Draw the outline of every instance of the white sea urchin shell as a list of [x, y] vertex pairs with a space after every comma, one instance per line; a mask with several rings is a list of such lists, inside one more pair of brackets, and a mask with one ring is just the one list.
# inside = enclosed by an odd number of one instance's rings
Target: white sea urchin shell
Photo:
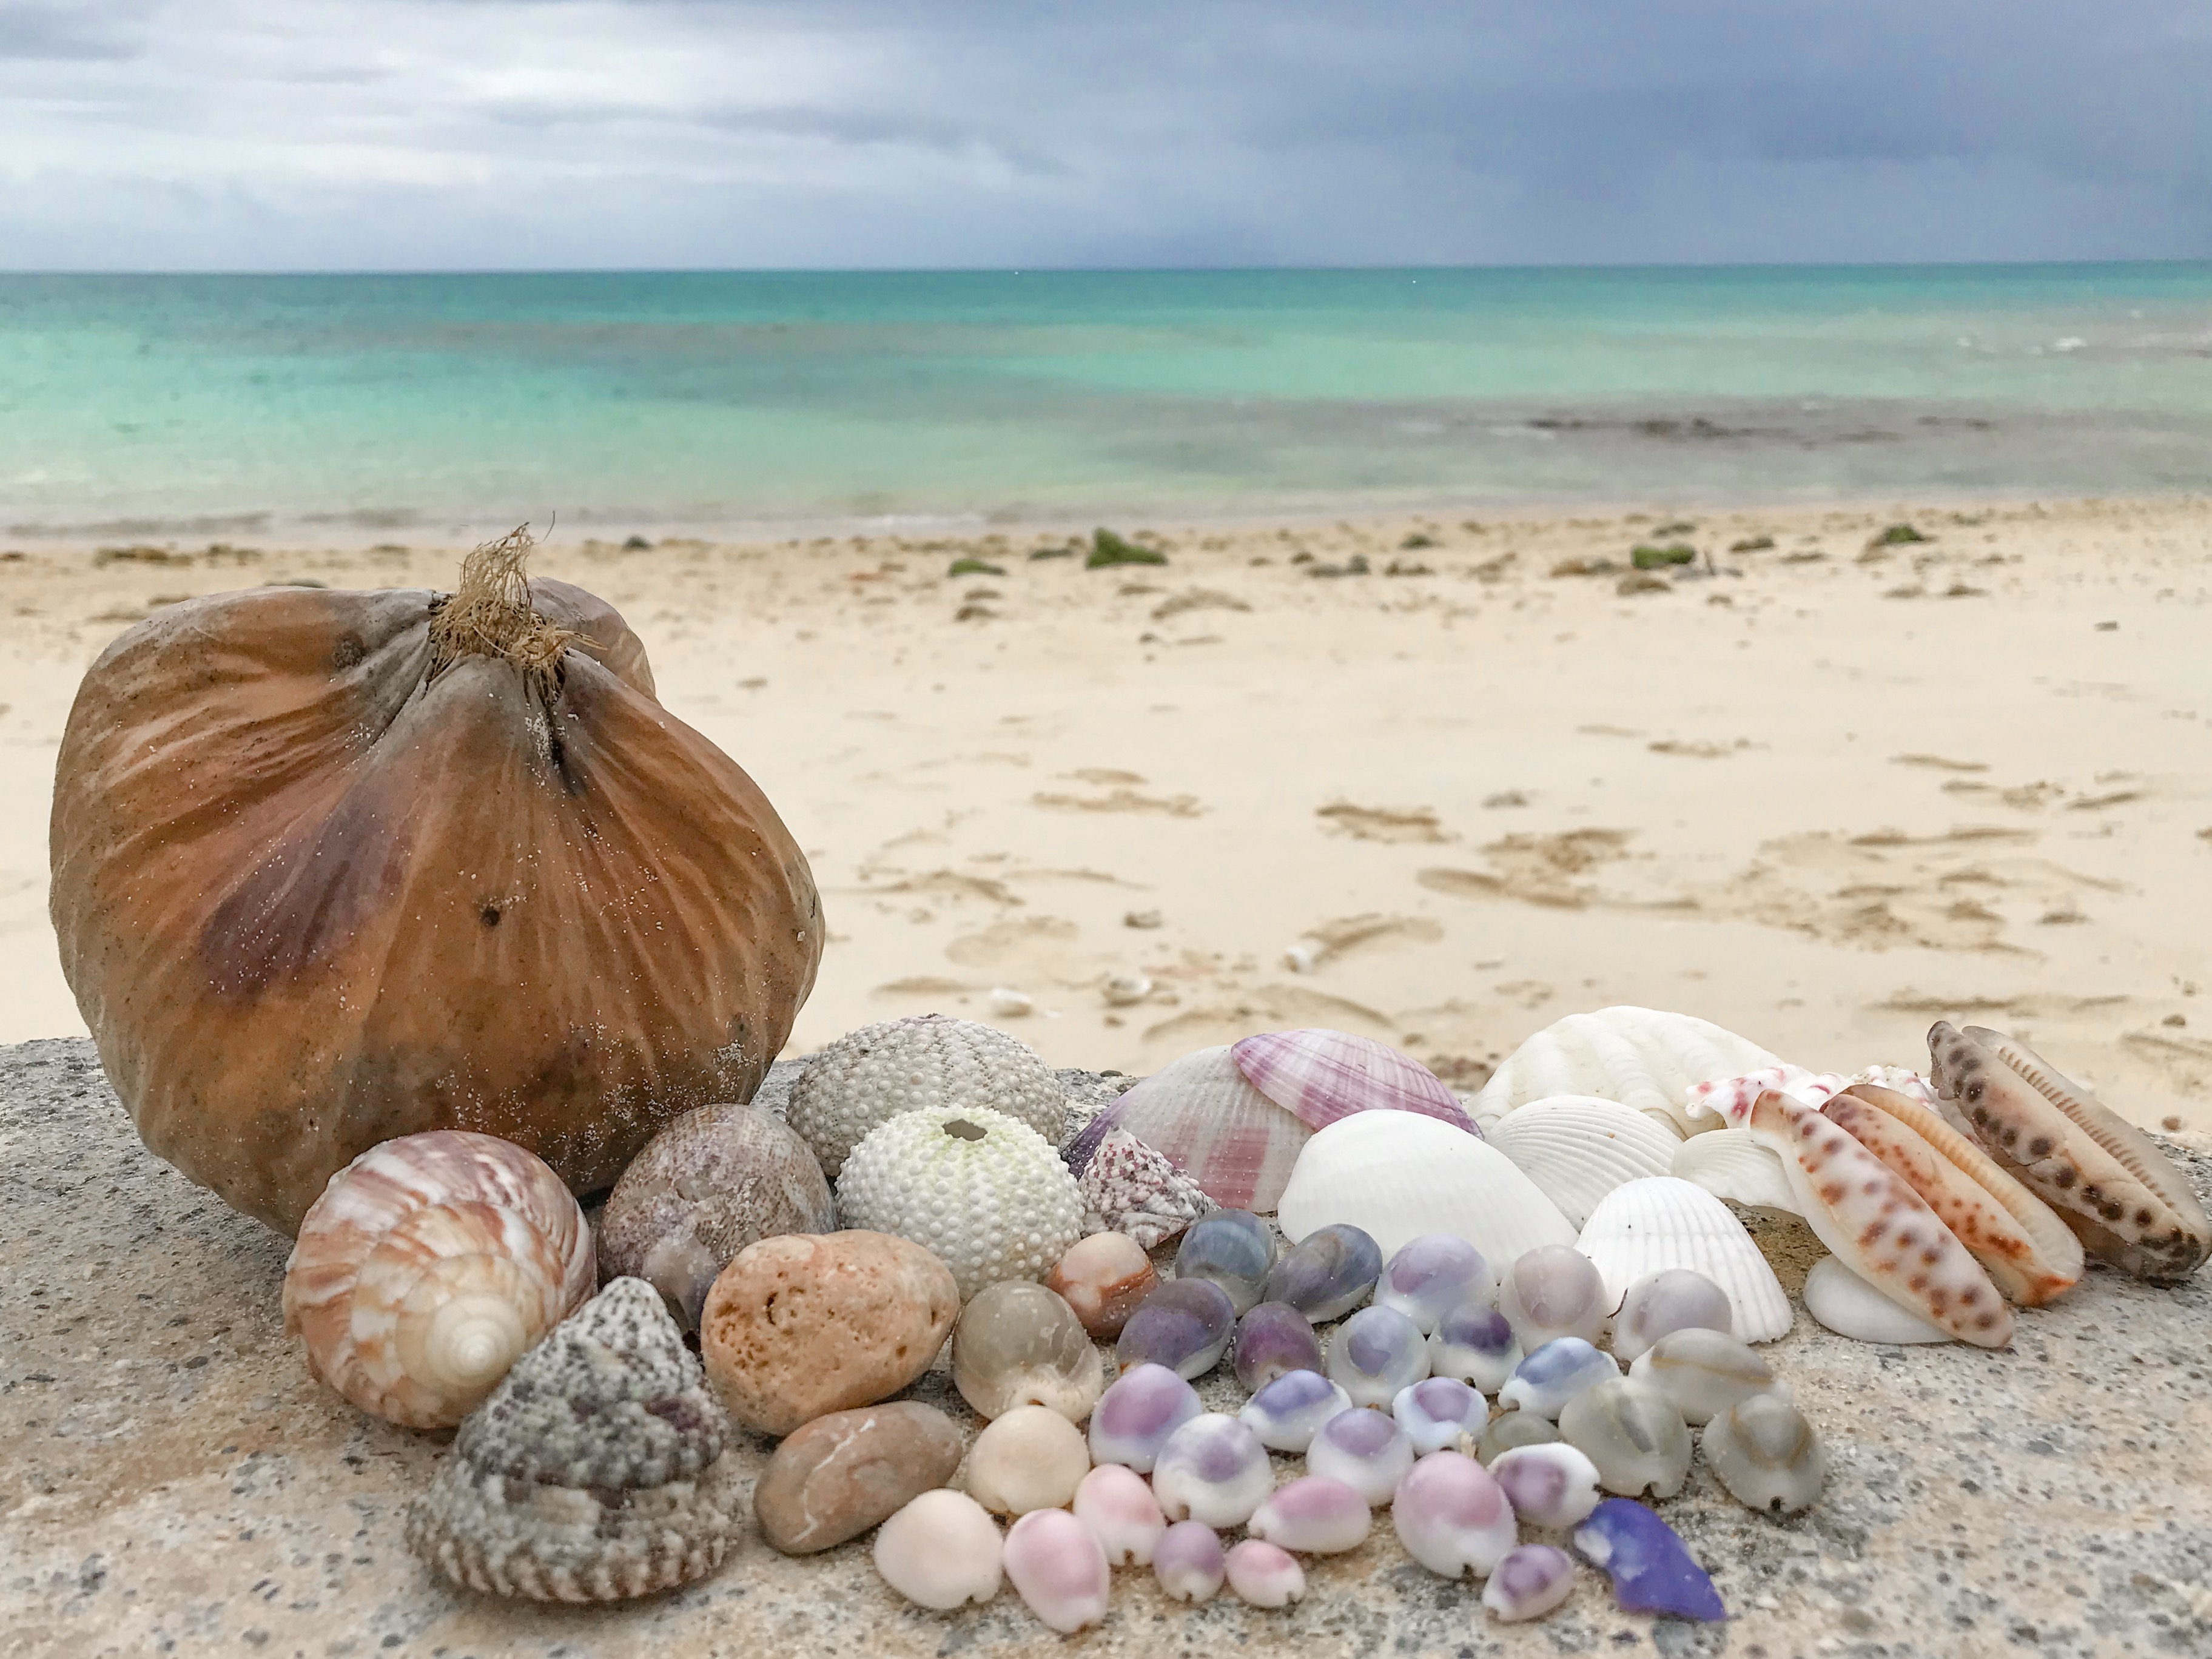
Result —
[[1065, 1092], [1041, 1057], [1018, 1040], [978, 1023], [933, 1014], [872, 1024], [848, 1033], [811, 1058], [792, 1087], [787, 1121], [814, 1152], [827, 1176], [835, 1182], [854, 1148], [877, 1126], [905, 1111], [939, 1107], [989, 1109], [1025, 1124], [1055, 1147], [1063, 1137], [1066, 1111]]
[[951, 1270], [964, 1301], [992, 1284], [1010, 1279], [1041, 1279], [1081, 1234], [1085, 1206], [1074, 1180], [1045, 1138], [1014, 1118], [988, 1109], [942, 1106], [903, 1113], [875, 1128], [853, 1149], [836, 1185], [839, 1214], [848, 1226], [902, 1236], [929, 1249]]

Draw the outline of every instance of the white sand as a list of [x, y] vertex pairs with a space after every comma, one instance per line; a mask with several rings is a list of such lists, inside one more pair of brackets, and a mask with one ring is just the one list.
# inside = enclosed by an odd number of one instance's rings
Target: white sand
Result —
[[[2021, 1034], [2137, 1121], [2212, 1129], [2212, 503], [1729, 512], [1697, 519], [1722, 574], [1623, 596], [1617, 576], [1553, 576], [1563, 560], [1624, 559], [1652, 520], [1620, 517], [1167, 531], [1168, 567], [1097, 571], [1021, 556], [1047, 538], [662, 546], [647, 553], [556, 542], [538, 565], [609, 597], [647, 642], [665, 702], [753, 772], [805, 846], [824, 895], [832, 939], [794, 1051], [874, 1018], [937, 1008], [1003, 1023], [1059, 1064], [1147, 1070], [1190, 1048], [1285, 1024], [1330, 1024], [1400, 1042], [1465, 1087], [1528, 1031], [1565, 1012], [1623, 1000], [1696, 1012], [1815, 1067], [1923, 1062], [1929, 1020], [1960, 1016]], [[45, 920], [46, 823], [54, 752], [76, 678], [108, 638], [157, 599], [298, 575], [337, 586], [450, 585], [458, 549], [94, 563], [88, 549], [0, 563], [0, 1039], [82, 1032]], [[1375, 574], [1320, 580], [1292, 558], [1366, 555]], [[1936, 539], [1861, 558], [1875, 531], [1905, 519]], [[946, 579], [947, 562], [971, 551], [1005, 564], [1005, 577]], [[1109, 975], [1150, 979], [1140, 1002], [1109, 1005]], [[990, 1012], [996, 987], [1034, 999], [1029, 1016]], [[1731, 542], [1759, 532], [1775, 549], [1730, 555]], [[1400, 550], [1416, 528], [1439, 544]], [[1394, 559], [1434, 574], [1385, 575]]]

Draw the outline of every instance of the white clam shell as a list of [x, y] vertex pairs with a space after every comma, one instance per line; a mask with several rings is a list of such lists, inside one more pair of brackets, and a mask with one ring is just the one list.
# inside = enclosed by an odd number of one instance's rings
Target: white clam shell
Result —
[[1948, 1342], [1951, 1335], [1900, 1305], [1832, 1255], [1820, 1260], [1808, 1273], [1803, 1295], [1808, 1311], [1822, 1327], [1854, 1340], [1872, 1343], [1916, 1344]]
[[1747, 1039], [1693, 1016], [1624, 1005], [1565, 1017], [1528, 1038], [1502, 1062], [1474, 1101], [1470, 1110], [1488, 1134], [1494, 1121], [1531, 1103], [1562, 1095], [1597, 1096], [1669, 1121], [1683, 1134], [1698, 1127], [1686, 1114], [1683, 1095], [1695, 1083], [1735, 1076], [1778, 1062], [1776, 1057]]
[[1778, 1154], [1758, 1139], [1748, 1129], [1724, 1129], [1693, 1136], [1680, 1144], [1666, 1174], [1693, 1182], [1718, 1197], [1748, 1207], [1770, 1208], [1797, 1215], [1802, 1210], [1789, 1183]]
[[1530, 1102], [1498, 1121], [1489, 1139], [1525, 1172], [1575, 1226], [1580, 1227], [1606, 1194], [1630, 1180], [1668, 1174], [1684, 1139], [1672, 1126], [1634, 1108], [1598, 1097], [1574, 1095]]
[[1386, 1261], [1413, 1239], [1427, 1233], [1453, 1233], [1467, 1239], [1491, 1262], [1509, 1262], [1540, 1244], [1573, 1244], [1576, 1229], [1528, 1176], [1494, 1146], [1439, 1120], [1406, 1111], [1369, 1111], [1343, 1118], [1315, 1133], [1300, 1153], [1279, 1205], [1277, 1219], [1292, 1243], [1323, 1226], [1348, 1222], [1373, 1237]]
[[1702, 1188], [1674, 1177], [1658, 1176], [1633, 1181], [1616, 1188], [1601, 1202], [1583, 1229], [1577, 1247], [1596, 1264], [1616, 1306], [1638, 1279], [1666, 1268], [1680, 1267], [1699, 1273], [1720, 1287], [1732, 1305], [1735, 1336], [1747, 1343], [1772, 1341], [1788, 1332], [1793, 1321], [1791, 1305], [1770, 1266], [1743, 1226], [1719, 1200]]

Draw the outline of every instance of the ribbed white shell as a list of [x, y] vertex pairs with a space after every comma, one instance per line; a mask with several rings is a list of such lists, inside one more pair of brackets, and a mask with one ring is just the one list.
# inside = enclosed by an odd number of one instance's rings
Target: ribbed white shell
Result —
[[1494, 1121], [1528, 1103], [1563, 1094], [1596, 1096], [1663, 1117], [1685, 1134], [1698, 1128], [1684, 1110], [1684, 1092], [1693, 1083], [1720, 1079], [1778, 1063], [1776, 1055], [1710, 1022], [1692, 1016], [1624, 1005], [1565, 1017], [1528, 1038], [1500, 1065], [1473, 1103], [1473, 1114], [1488, 1133]]
[[1911, 1312], [1831, 1255], [1816, 1262], [1808, 1275], [1803, 1294], [1808, 1311], [1822, 1327], [1854, 1340], [1874, 1343], [1912, 1344], [1948, 1342], [1950, 1334]]
[[1745, 1129], [1726, 1129], [1695, 1135], [1680, 1144], [1667, 1173], [1698, 1185], [1718, 1197], [1746, 1206], [1771, 1208], [1798, 1215], [1802, 1212], [1784, 1174], [1779, 1155]]
[[1293, 1243], [1323, 1226], [1348, 1222], [1372, 1236], [1386, 1261], [1411, 1239], [1431, 1232], [1456, 1233], [1500, 1267], [1540, 1244], [1574, 1244], [1576, 1228], [1508, 1157], [1474, 1135], [1417, 1112], [1360, 1112], [1330, 1124], [1305, 1142], [1278, 1206], [1278, 1224]]
[[1529, 1103], [1501, 1118], [1487, 1137], [1534, 1182], [1572, 1224], [1579, 1228], [1605, 1195], [1627, 1181], [1669, 1173], [1683, 1139], [1669, 1126], [1650, 1115], [1609, 1099], [1571, 1094]]
[[1720, 1287], [1730, 1301], [1737, 1339], [1753, 1343], [1773, 1340], [1788, 1333], [1794, 1318], [1790, 1303], [1771, 1268], [1741, 1224], [1716, 1196], [1686, 1181], [1657, 1176], [1619, 1186], [1599, 1204], [1582, 1231], [1577, 1247], [1595, 1262], [1616, 1307], [1632, 1285], [1648, 1274], [1676, 1267], [1700, 1273]]

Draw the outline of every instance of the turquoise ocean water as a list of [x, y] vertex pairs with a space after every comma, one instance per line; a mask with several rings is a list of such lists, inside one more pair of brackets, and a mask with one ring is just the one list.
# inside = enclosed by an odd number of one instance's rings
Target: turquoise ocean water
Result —
[[0, 276], [0, 532], [10, 537], [378, 532], [546, 517], [583, 529], [911, 518], [1251, 514], [1397, 507], [1845, 495], [2158, 494], [2212, 488], [2212, 265], [1042, 273], [471, 275], [403, 276]]

